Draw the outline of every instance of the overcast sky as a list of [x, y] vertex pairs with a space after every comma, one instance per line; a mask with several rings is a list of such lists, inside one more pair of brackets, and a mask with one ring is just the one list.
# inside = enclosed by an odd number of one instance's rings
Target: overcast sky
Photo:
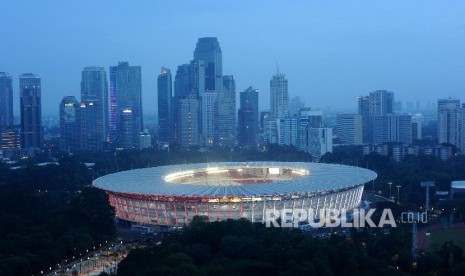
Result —
[[177, 65], [191, 61], [198, 37], [217, 36], [223, 53], [223, 73], [235, 75], [237, 93], [252, 85], [260, 90], [260, 108], [269, 109], [269, 80], [276, 71], [276, 63], [288, 79], [290, 97], [300, 95], [309, 107], [356, 109], [356, 96], [366, 94], [373, 90], [384, 89], [394, 91], [396, 100], [434, 102], [440, 97], [452, 96], [465, 100], [465, 1], [399, 1], [395, 0], [315, 1], [310, 0], [296, 1], [197, 0], [175, 1], [101, 1], [91, 0], [65, 1], [1, 0], [0, 5], [0, 71], [8, 72], [14, 77], [15, 109], [17, 115], [19, 106], [18, 75], [27, 72], [37, 73], [42, 79], [43, 114], [57, 114], [59, 101], [66, 95], [75, 95], [79, 100], [81, 71], [84, 66], [104, 66], [107, 72], [109, 67], [122, 60], [142, 67], [144, 114], [155, 114], [157, 110], [156, 95], [156, 78], [162, 66], [170, 68], [174, 76]]

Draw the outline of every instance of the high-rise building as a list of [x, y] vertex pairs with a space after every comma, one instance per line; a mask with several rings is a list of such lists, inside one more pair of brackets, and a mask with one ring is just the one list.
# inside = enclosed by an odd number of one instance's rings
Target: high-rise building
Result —
[[393, 113], [394, 98], [394, 94], [393, 92], [389, 92], [385, 90], [378, 90], [370, 93], [369, 99], [370, 109], [370, 116], [381, 116]]
[[368, 96], [361, 96], [359, 97], [358, 98], [358, 114], [362, 116], [362, 142], [365, 143], [370, 143], [371, 141], [371, 134], [369, 124], [370, 126], [370, 97]]
[[382, 116], [372, 116], [373, 124], [373, 144], [380, 144], [389, 142], [393, 142], [405, 144], [412, 144], [412, 116], [403, 114], [390, 114]]
[[299, 113], [299, 120], [300, 120], [299, 124], [302, 125], [306, 125], [307, 127], [318, 128], [324, 127], [323, 126], [323, 114], [321, 110], [313, 110], [310, 108], [302, 108]]
[[460, 144], [459, 148], [462, 155], [465, 155], [465, 103], [462, 103], [462, 105], [460, 111], [460, 123], [461, 121], [460, 130]]
[[191, 80], [190, 76], [191, 68], [189, 64], [184, 64], [179, 66], [178, 66], [174, 82], [174, 95], [175, 99], [185, 98], [187, 94], [191, 93]]
[[[128, 62], [119, 62], [117, 66], [110, 66], [110, 134], [117, 147], [124, 148], [137, 148], [139, 134], [143, 129], [142, 95], [141, 88], [141, 66], [130, 66]], [[123, 112], [126, 110], [130, 110], [133, 118], [132, 129], [126, 129], [127, 125], [121, 123], [121, 120], [127, 120], [127, 113]], [[125, 129], [119, 129], [119, 127], [123, 127]], [[130, 142], [126, 140], [130, 138]]]
[[240, 108], [238, 112], [238, 141], [240, 146], [245, 147], [254, 148], [257, 146], [258, 132], [258, 128], [259, 124], [258, 119], [258, 90], [250, 87], [244, 91], [240, 93]]
[[20, 88], [20, 106], [21, 128], [21, 140], [22, 148], [33, 148], [41, 146], [42, 138], [41, 100], [41, 79], [36, 75], [29, 73], [20, 76], [19, 80]]
[[74, 96], [65, 96], [60, 103], [59, 107], [60, 121], [60, 151], [72, 153], [79, 149], [80, 144], [79, 139], [80, 137], [78, 117], [79, 109], [79, 104]]
[[139, 134], [139, 149], [143, 149], [150, 148], [152, 147], [151, 140], [151, 136], [148, 131], [149, 130], [145, 130]]
[[185, 147], [196, 146], [200, 145], [200, 104], [199, 100], [195, 94], [191, 94], [183, 98], [178, 99], [177, 112], [177, 141], [180, 147]]
[[302, 101], [300, 96], [296, 96], [290, 100], [289, 109], [289, 113], [291, 117], [294, 116], [299, 116], [300, 110], [305, 107], [305, 103]]
[[294, 146], [299, 147], [298, 134], [299, 121], [297, 117], [285, 117], [287, 118], [276, 119], [277, 142], [277, 144], [281, 145]]
[[337, 123], [337, 135], [339, 139], [342, 144], [353, 145], [362, 145], [362, 115], [358, 114], [338, 114], [336, 119]]
[[422, 118], [421, 114], [416, 114], [412, 116], [412, 141], [415, 140], [421, 140], [422, 138]]
[[218, 93], [214, 91], [208, 91], [203, 93], [201, 97], [201, 132], [202, 144], [212, 146], [215, 138], [216, 115], [217, 113], [215, 109], [217, 108], [217, 97]]
[[174, 136], [173, 108], [172, 83], [172, 78], [171, 73], [169, 69], [163, 67], [161, 70], [161, 73], [158, 77], [158, 124], [159, 126], [158, 130], [159, 143], [169, 143], [173, 142]]
[[20, 131], [20, 127], [18, 126], [13, 125], [9, 127], [5, 127], [1, 128], [1, 140], [2, 142], [0, 148], [4, 151], [12, 150], [21, 148]]
[[284, 74], [278, 72], [277, 74], [273, 76], [270, 82], [270, 96], [271, 116], [273, 119], [282, 118], [289, 116], [289, 105], [288, 86], [288, 82]]
[[217, 102], [217, 106], [216, 135], [216, 144], [220, 146], [232, 146], [235, 144], [237, 135], [236, 132], [236, 94], [235, 81], [232, 75], [228, 75], [223, 77], [223, 89], [218, 92]]
[[79, 150], [84, 151], [99, 152], [104, 150], [104, 143], [101, 141], [104, 141], [104, 133], [102, 130], [104, 127], [104, 123], [101, 112], [103, 108], [101, 101], [97, 100], [90, 100], [88, 101], [81, 101], [78, 110], [78, 117], [77, 117], [79, 133]]
[[194, 51], [194, 61], [203, 61], [205, 68], [205, 91], [218, 91], [222, 89], [223, 82], [222, 65], [222, 52], [218, 41], [216, 37], [205, 37], [203, 38], [199, 38]]
[[[102, 133], [93, 133], [92, 138], [97, 136], [101, 139], [100, 143], [104, 144], [109, 138], [109, 114], [108, 91], [108, 86], [107, 77], [104, 67], [90, 66], [88, 67], [84, 67], [81, 74], [81, 101], [85, 103], [93, 103], [92, 112], [96, 111], [94, 125], [91, 127], [92, 121], [87, 122], [85, 125], [89, 127], [93, 131], [97, 131]], [[93, 141], [89, 144], [94, 144], [98, 142]], [[86, 132], [86, 129], [80, 130]], [[95, 108], [99, 108], [99, 110], [95, 110]], [[104, 147], [96, 147], [102, 149]]]
[[448, 98], [450, 99], [439, 99], [438, 102], [438, 140], [439, 144], [446, 143], [451, 144], [455, 146], [459, 146], [460, 138], [460, 100], [454, 99]]
[[9, 127], [13, 125], [13, 97], [12, 80], [11, 76], [4, 72], [0, 72], [0, 127]]

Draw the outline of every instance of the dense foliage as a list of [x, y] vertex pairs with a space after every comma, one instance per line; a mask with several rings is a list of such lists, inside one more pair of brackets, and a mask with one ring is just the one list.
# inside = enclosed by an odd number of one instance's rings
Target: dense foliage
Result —
[[[247, 220], [205, 223], [203, 218], [197, 218], [189, 227], [167, 239], [158, 246], [134, 250], [118, 265], [118, 275], [287, 275], [401, 275], [409, 273], [415, 274], [460, 272], [465, 263], [461, 249], [449, 244], [437, 252], [428, 256], [420, 266], [414, 267], [410, 258], [409, 245], [409, 234], [404, 227], [393, 230], [389, 236], [379, 231], [355, 230], [347, 235], [334, 233], [330, 238], [324, 239], [304, 234], [297, 230], [267, 228], [261, 224], [253, 224]], [[452, 263], [449, 258], [454, 258]]]
[[113, 211], [108, 204], [108, 199], [104, 192], [85, 186], [89, 184], [91, 179], [87, 168], [71, 159], [61, 159], [60, 165], [49, 165], [44, 167], [30, 166], [23, 169], [12, 170], [5, 168], [0, 168], [0, 275], [29, 275], [36, 274], [51, 267], [55, 269], [57, 264], [80, 254], [115, 235], [115, 229], [113, 219]]

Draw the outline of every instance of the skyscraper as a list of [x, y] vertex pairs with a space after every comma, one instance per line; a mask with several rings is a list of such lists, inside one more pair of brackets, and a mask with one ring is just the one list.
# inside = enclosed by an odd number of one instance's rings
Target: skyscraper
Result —
[[200, 145], [200, 102], [195, 94], [190, 94], [184, 98], [178, 99], [177, 115], [178, 121], [177, 132], [177, 137], [179, 146], [183, 147], [187, 147]]
[[26, 148], [40, 147], [42, 140], [42, 131], [41, 108], [41, 81], [39, 76], [29, 73], [20, 76], [19, 80], [20, 88], [20, 106], [21, 128], [21, 142], [22, 148]]
[[202, 144], [211, 146], [213, 144], [215, 136], [215, 131], [217, 110], [217, 98], [218, 92], [212, 91], [208, 91], [203, 93], [201, 97], [201, 128]]
[[215, 143], [221, 146], [233, 146], [236, 141], [236, 94], [235, 81], [232, 75], [228, 76], [223, 76], [223, 89], [218, 92], [217, 103], [217, 110], [216, 131], [215, 129], [216, 134]]
[[13, 99], [12, 78], [6, 73], [0, 71], [0, 127], [9, 127], [13, 125]]
[[369, 143], [371, 142], [370, 123], [370, 97], [368, 96], [361, 96], [359, 97], [358, 98], [358, 114], [362, 116], [362, 142], [365, 143]]
[[60, 150], [66, 152], [72, 153], [79, 149], [79, 139], [80, 137], [78, 116], [79, 110], [79, 104], [74, 96], [65, 96], [60, 103], [59, 107], [60, 123]]
[[289, 105], [288, 86], [288, 82], [284, 74], [278, 72], [277, 74], [273, 76], [270, 82], [270, 95], [271, 117], [274, 119], [287, 117], [289, 114]]
[[253, 148], [257, 146], [258, 130], [259, 123], [258, 120], [259, 113], [258, 112], [258, 90], [250, 87], [244, 91], [240, 93], [240, 108], [238, 112], [238, 141], [240, 146]]
[[[143, 130], [142, 94], [141, 89], [141, 66], [130, 66], [128, 62], [119, 62], [117, 66], [110, 66], [110, 135], [112, 139], [116, 143], [117, 147], [128, 148], [136, 148], [137, 146], [139, 133]], [[133, 122], [130, 134], [126, 133], [127, 130], [118, 129], [124, 125], [120, 122], [124, 117], [126, 121], [127, 110], [130, 110], [133, 117]], [[131, 143], [126, 143], [127, 135], [131, 135]], [[121, 143], [121, 139], [124, 139], [124, 147]]]
[[393, 113], [394, 94], [385, 90], [378, 90], [370, 93], [369, 99], [370, 103], [370, 116], [383, 116], [388, 114]]
[[102, 130], [104, 126], [103, 120], [101, 112], [103, 108], [101, 101], [97, 100], [93, 101], [89, 100], [87, 101], [81, 101], [78, 110], [78, 115], [79, 141], [79, 149], [83, 151], [99, 152], [104, 150], [104, 146], [103, 141], [104, 139]]
[[459, 116], [460, 108], [460, 100], [454, 99], [448, 98], [450, 99], [438, 99], [438, 140], [439, 144], [446, 143], [453, 144], [451, 145], [459, 146], [460, 136], [460, 114]]
[[161, 73], [158, 77], [158, 118], [159, 130], [158, 134], [159, 138], [159, 142], [164, 143], [169, 143], [173, 142], [174, 130], [173, 120], [172, 85], [172, 78], [171, 73], [169, 69], [163, 67], [161, 70]]
[[460, 111], [460, 123], [461, 121], [460, 130], [460, 145], [459, 147], [462, 155], [465, 155], [465, 103], [462, 103], [462, 105]]
[[[91, 102], [93, 103], [92, 109], [99, 108], [96, 112], [93, 123], [98, 125], [98, 127], [88, 125], [92, 123], [90, 120], [86, 125], [90, 127], [90, 129], [100, 132], [91, 136], [93, 137], [100, 136], [100, 143], [104, 144], [107, 140], [109, 135], [109, 125], [108, 92], [108, 85], [106, 73], [103, 67], [91, 66], [93, 67], [84, 67], [81, 80], [81, 101], [87, 104]], [[81, 131], [87, 132], [86, 128]], [[96, 143], [96, 141], [91, 143], [92, 144]]]
[[223, 80], [222, 67], [222, 52], [218, 41], [216, 37], [206, 37], [202, 38], [199, 38], [194, 51], [194, 61], [203, 61], [205, 65], [205, 91], [218, 91], [222, 89]]

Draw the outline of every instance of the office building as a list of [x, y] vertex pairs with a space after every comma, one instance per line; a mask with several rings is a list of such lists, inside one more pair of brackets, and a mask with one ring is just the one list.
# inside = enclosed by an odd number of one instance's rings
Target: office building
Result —
[[200, 114], [200, 102], [198, 98], [195, 94], [192, 94], [178, 100], [177, 115], [178, 120], [177, 123], [177, 141], [179, 146], [183, 147], [200, 146]]
[[362, 142], [366, 144], [371, 142], [370, 131], [370, 97], [368, 96], [362, 96], [358, 97], [358, 114], [362, 116]]
[[203, 61], [205, 68], [205, 91], [221, 91], [223, 83], [222, 64], [222, 53], [217, 37], [205, 37], [203, 38], [199, 38], [194, 51], [194, 61]]
[[22, 148], [26, 149], [31, 148], [38, 148], [41, 146], [42, 136], [41, 99], [41, 79], [36, 75], [29, 73], [20, 76], [19, 80], [20, 88], [20, 106], [21, 128], [21, 138]]
[[161, 70], [161, 74], [158, 77], [158, 137], [159, 143], [172, 143], [174, 140], [174, 134], [173, 105], [172, 98], [173, 100], [172, 91], [172, 78], [171, 73], [169, 69], [163, 67]]
[[96, 152], [100, 152], [104, 150], [104, 133], [102, 130], [104, 127], [104, 120], [101, 112], [104, 108], [99, 100], [91, 100], [87, 101], [81, 101], [78, 110], [78, 117], [77, 117], [79, 133], [79, 150], [84, 151]]
[[362, 139], [362, 115], [358, 114], [338, 114], [336, 119], [337, 127], [337, 135], [339, 140], [342, 144], [351, 145], [361, 145], [363, 140]]
[[13, 98], [12, 77], [4, 72], [0, 72], [0, 127], [9, 127], [13, 125]]
[[215, 128], [216, 136], [216, 144], [220, 146], [224, 146], [231, 147], [236, 143], [237, 134], [236, 127], [236, 94], [235, 81], [232, 75], [223, 76], [223, 89], [218, 92], [217, 101], [216, 130]]
[[456, 99], [439, 99], [437, 111], [438, 115], [438, 144], [447, 143], [451, 144], [455, 146], [459, 146], [460, 138], [460, 100]]
[[270, 96], [271, 116], [273, 119], [282, 118], [289, 116], [289, 107], [288, 84], [288, 80], [286, 79], [284, 74], [277, 72], [277, 74], [273, 76], [270, 82]]
[[[117, 66], [110, 66], [110, 134], [112, 139], [116, 144], [116, 148], [137, 148], [138, 138], [139, 134], [143, 129], [142, 95], [141, 86], [141, 66], [130, 66], [128, 62], [119, 62]], [[129, 110], [133, 121], [131, 124], [132, 129], [127, 129], [128, 112], [123, 112]], [[120, 120], [126, 120], [124, 123]], [[123, 129], [118, 128], [123, 126]]]
[[79, 104], [74, 96], [65, 96], [60, 103], [59, 107], [60, 123], [60, 150], [64, 152], [72, 153], [78, 150], [80, 145], [79, 137], [80, 139], [78, 116], [79, 118]]
[[388, 114], [393, 113], [394, 96], [394, 92], [389, 92], [385, 90], [378, 90], [370, 93], [369, 99], [370, 111], [370, 116], [383, 116]]
[[258, 90], [250, 87], [244, 91], [240, 93], [240, 108], [238, 112], [238, 140], [240, 147], [253, 148], [257, 147], [258, 137], [258, 129], [259, 125], [258, 118]]
[[201, 136], [202, 144], [208, 146], [212, 146], [214, 142], [216, 132], [215, 131], [216, 121], [216, 117], [217, 99], [218, 93], [215, 91], [208, 91], [201, 94]]
[[[85, 103], [93, 103], [91, 114], [97, 113], [91, 116], [96, 120], [94, 120], [92, 125], [92, 121], [88, 121], [85, 125], [89, 127], [90, 132], [98, 131], [98, 134], [94, 133], [92, 137], [100, 136], [100, 143], [105, 144], [109, 139], [109, 113], [108, 90], [108, 84], [106, 72], [103, 67], [91, 66], [83, 68], [81, 75], [81, 101]], [[89, 143], [94, 144], [98, 143], [96, 140]], [[86, 128], [80, 131], [86, 132]], [[100, 146], [96, 148], [104, 149]], [[99, 110], [95, 110], [95, 108], [99, 108]], [[84, 115], [85, 117], [89, 115]]]

